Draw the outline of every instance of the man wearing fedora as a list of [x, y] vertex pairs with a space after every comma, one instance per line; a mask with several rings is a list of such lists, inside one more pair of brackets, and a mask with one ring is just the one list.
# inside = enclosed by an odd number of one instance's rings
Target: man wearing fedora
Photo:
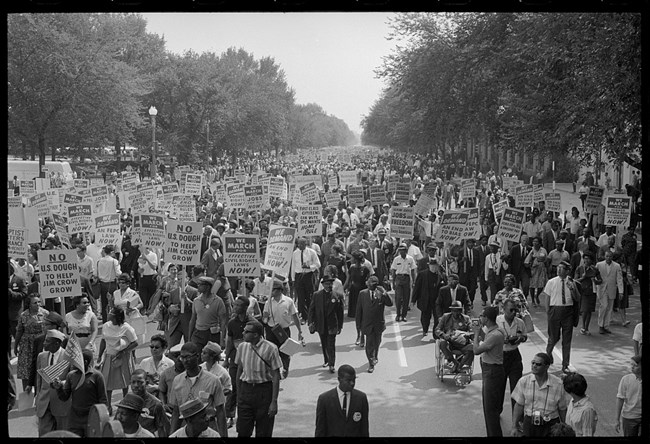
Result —
[[[449, 305], [450, 312], [442, 315], [435, 331], [436, 336], [440, 339], [439, 346], [447, 361], [447, 365], [453, 372], [457, 372], [460, 368], [467, 368], [472, 365], [474, 356], [472, 341], [468, 339], [471, 337], [470, 330], [470, 317], [464, 314], [462, 301], [456, 300]], [[452, 351], [458, 351], [462, 352], [462, 359], [459, 363]]]
[[319, 334], [324, 360], [323, 367], [329, 366], [330, 373], [334, 373], [335, 359], [335, 346], [336, 336], [341, 332], [343, 325], [343, 307], [344, 303], [343, 296], [332, 292], [332, 287], [334, 280], [333, 276], [325, 275], [321, 281], [323, 289], [314, 293], [309, 307], [308, 322], [310, 326], [310, 331], [315, 331]]
[[338, 379], [339, 383], [337, 387], [321, 394], [318, 399], [316, 410], [316, 418], [315, 437], [328, 437], [332, 436], [351, 437], [369, 437], [369, 425], [368, 416], [369, 408], [367, 396], [364, 392], [355, 389], [356, 373], [352, 366], [346, 364], [339, 367], [338, 372]]
[[417, 273], [411, 302], [414, 307], [416, 304], [421, 313], [420, 320], [423, 332], [424, 339], [428, 334], [432, 317], [434, 322], [433, 331], [436, 328], [439, 316], [436, 312], [436, 303], [439, 297], [439, 292], [441, 288], [445, 283], [445, 277], [440, 268], [435, 255], [428, 256], [428, 268]]
[[154, 438], [155, 436], [149, 431], [141, 426], [139, 422], [140, 417], [144, 410], [144, 400], [138, 395], [131, 393], [127, 393], [121, 401], [116, 405], [117, 411], [114, 418], [121, 423], [123, 429], [125, 438]]
[[180, 419], [186, 420], [186, 425], [180, 428], [173, 433], [169, 438], [216, 438], [220, 437], [219, 433], [213, 429], [209, 427], [210, 417], [211, 412], [207, 404], [198, 399], [191, 399], [180, 406]]
[[[66, 335], [58, 330], [52, 329], [47, 331], [44, 346], [45, 351], [40, 352], [37, 357], [36, 368], [37, 372], [36, 381], [36, 415], [38, 418], [38, 431], [40, 436], [54, 430], [65, 430], [67, 427], [67, 417], [70, 407], [70, 400], [66, 401], [59, 400], [56, 391], [47, 385], [44, 381], [38, 370], [54, 365], [66, 360], [65, 351], [61, 346], [66, 337]], [[68, 363], [68, 369], [64, 370], [64, 374], [68, 373], [69, 367]]]

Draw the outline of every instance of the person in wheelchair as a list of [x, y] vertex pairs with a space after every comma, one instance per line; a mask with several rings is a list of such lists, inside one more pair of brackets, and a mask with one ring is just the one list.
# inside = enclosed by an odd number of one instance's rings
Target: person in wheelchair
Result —
[[440, 319], [435, 331], [439, 341], [439, 346], [447, 361], [446, 366], [454, 373], [471, 367], [474, 359], [470, 316], [463, 314], [463, 304], [459, 301], [453, 301], [450, 307], [451, 312], [443, 315]]

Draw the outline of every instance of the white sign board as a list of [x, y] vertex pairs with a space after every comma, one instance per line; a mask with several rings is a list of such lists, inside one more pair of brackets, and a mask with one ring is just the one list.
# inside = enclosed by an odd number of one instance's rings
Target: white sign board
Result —
[[296, 234], [296, 229], [277, 225], [270, 225], [264, 264], [264, 268], [282, 276], [287, 277], [289, 272]]
[[46, 299], [60, 297], [69, 297], [81, 295], [81, 284], [78, 266], [78, 259], [76, 250], [63, 249], [59, 250], [41, 250], [37, 251], [40, 274], [39, 288], [41, 296]]
[[165, 258], [171, 263], [182, 265], [195, 265], [200, 263], [200, 242], [203, 229], [202, 222], [186, 222], [182, 221], [168, 220], [166, 230], [165, 253]]
[[298, 213], [298, 236], [316, 236], [322, 234], [322, 205], [297, 205]]
[[[438, 231], [438, 236], [436, 240], [446, 242], [453, 244], [458, 244], [464, 237], [469, 215], [467, 212], [454, 210], [449, 210], [444, 213], [440, 219], [440, 227]], [[391, 235], [392, 233], [392, 224], [391, 226]]]
[[223, 248], [224, 270], [225, 276], [256, 277], [260, 276], [259, 236], [255, 235], [233, 234], [226, 234], [223, 238], [224, 243]]
[[390, 233], [391, 237], [396, 237], [402, 240], [412, 239], [413, 237], [414, 223], [415, 211], [414, 207], [399, 207], [395, 206], [390, 209], [391, 218]]
[[604, 221], [604, 226], [629, 226], [630, 222], [632, 205], [632, 198], [629, 196], [608, 196], [606, 199]]
[[28, 236], [28, 229], [24, 227], [8, 227], [7, 250], [8, 257], [13, 259], [22, 258], [27, 259], [27, 254], [29, 247], [27, 240]]
[[506, 207], [500, 221], [497, 233], [497, 237], [505, 241], [519, 242], [525, 217], [525, 211], [521, 209], [510, 207]]

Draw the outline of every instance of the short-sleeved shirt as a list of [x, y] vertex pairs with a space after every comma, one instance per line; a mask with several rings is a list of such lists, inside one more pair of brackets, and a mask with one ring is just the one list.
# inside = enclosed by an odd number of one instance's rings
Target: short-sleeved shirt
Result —
[[488, 330], [483, 341], [482, 342], [490, 344], [492, 346], [487, 350], [481, 354], [481, 361], [488, 364], [503, 364], [503, 348], [505, 336], [503, 332], [498, 327], [494, 326]]
[[165, 356], [163, 356], [157, 367], [154, 362], [153, 357], [149, 357], [142, 360], [136, 367], [142, 369], [149, 375], [156, 375], [155, 379], [159, 379], [163, 372], [167, 369], [174, 366], [175, 364], [173, 360]]
[[553, 278], [548, 280], [544, 288], [543, 292], [550, 296], [549, 305], [552, 306], [572, 306], [573, 304], [571, 292], [567, 284], [568, 282], [568, 278], [565, 278], [564, 282], [565, 288], [565, 304], [562, 303], [562, 282], [561, 277], [557, 276]]
[[569, 396], [564, 390], [562, 380], [557, 376], [550, 374], [547, 375], [547, 381], [540, 387], [537, 383], [535, 376], [531, 373], [524, 376], [519, 380], [511, 396], [517, 403], [524, 406], [524, 415], [532, 417], [533, 411], [540, 411], [542, 417], [549, 416], [551, 420], [559, 417], [559, 410], [564, 410], [568, 408]]
[[229, 392], [232, 391], [232, 383], [230, 375], [226, 369], [219, 363], [215, 362], [211, 368], [207, 369], [207, 363], [203, 362], [200, 366], [204, 369], [208, 371], [218, 377], [220, 381], [225, 392]]
[[134, 433], [130, 434], [124, 433], [124, 437], [127, 438], [155, 438], [155, 436], [149, 431], [144, 428], [140, 425], [139, 426], [138, 430]]
[[595, 431], [598, 419], [597, 413], [593, 404], [588, 396], [584, 396], [583, 398], [577, 401], [571, 400], [568, 405], [566, 417], [566, 422], [575, 432], [577, 436], [594, 436]]
[[[218, 432], [208, 427], [208, 428], [199, 434], [197, 438], [219, 438], [220, 436]], [[180, 428], [168, 437], [171, 438], [187, 438], [189, 437], [186, 432], [186, 426]]]
[[192, 378], [188, 377], [186, 371], [182, 372], [174, 378], [170, 392], [167, 394], [168, 398], [168, 404], [171, 406], [179, 406], [191, 399], [200, 399], [200, 392], [206, 392], [213, 399], [211, 404], [214, 408], [225, 404], [225, 398], [220, 380], [213, 374], [201, 368], [193, 383]]
[[171, 366], [173, 367], [168, 368], [161, 373], [158, 386], [159, 393], [164, 393], [167, 397], [167, 401], [169, 398], [168, 392], [172, 386], [174, 378], [181, 372], [177, 372], [175, 366]]
[[206, 294], [202, 294], [193, 301], [193, 309], [196, 315], [196, 329], [204, 331], [216, 326], [222, 327], [221, 322], [226, 316], [226, 308], [222, 299], [218, 296], [213, 294], [206, 298]]
[[[507, 320], [506, 320], [504, 315], [499, 315], [496, 319], [496, 323], [498, 327], [504, 334], [504, 339], [508, 336], [515, 336], [519, 333], [525, 334], [526, 332], [524, 321], [520, 318], [516, 316], [513, 319], [512, 324], [508, 324]], [[513, 345], [504, 343], [503, 352], [517, 350], [519, 344]]]
[[247, 317], [242, 321], [239, 316], [235, 316], [228, 321], [227, 328], [227, 335], [233, 344], [233, 350], [229, 353], [231, 354], [225, 358], [230, 360], [234, 363], [235, 356], [238, 345], [243, 342], [243, 334], [246, 323], [255, 319], [247, 314]]
[[410, 276], [411, 274], [411, 270], [417, 269], [417, 265], [413, 257], [407, 254], [403, 259], [399, 253], [393, 260], [391, 266], [391, 270], [395, 270], [396, 275], [403, 274]]
[[276, 345], [264, 339], [261, 339], [256, 346], [248, 342], [243, 342], [238, 346], [235, 360], [235, 364], [242, 367], [241, 381], [251, 383], [260, 383], [269, 382], [273, 380], [272, 372], [282, 367], [282, 362], [280, 358], [278, 349]]
[[277, 324], [284, 328], [288, 328], [293, 322], [293, 315], [297, 314], [297, 310], [292, 299], [283, 294], [278, 302], [273, 298], [269, 298], [264, 307], [264, 312], [269, 314], [268, 321], [268, 325], [272, 327]]
[[642, 416], [642, 381], [637, 378], [635, 374], [628, 374], [623, 376], [618, 387], [617, 398], [624, 400], [621, 415], [623, 418], [630, 419], [640, 419]]
[[642, 323], [640, 322], [635, 326], [632, 339], [635, 341], [639, 342], [640, 347], [642, 344]]

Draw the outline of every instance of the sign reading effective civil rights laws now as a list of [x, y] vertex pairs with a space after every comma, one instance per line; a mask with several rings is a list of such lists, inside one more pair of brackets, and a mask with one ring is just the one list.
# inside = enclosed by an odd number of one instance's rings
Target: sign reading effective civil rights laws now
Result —
[[629, 226], [630, 222], [632, 203], [632, 198], [629, 196], [608, 196], [606, 200], [604, 220], [604, 226]]
[[165, 224], [164, 226], [165, 216], [154, 214], [141, 214], [141, 244], [152, 249], [157, 248], [163, 248], [164, 246], [166, 236], [165, 231]]
[[41, 296], [46, 299], [51, 298], [68, 296], [71, 297], [81, 294], [81, 286], [78, 265], [78, 259], [76, 250], [63, 249], [61, 250], [40, 250], [37, 252], [40, 269], [40, 275], [39, 288]]
[[223, 236], [224, 242], [224, 248], [223, 255], [225, 276], [237, 276], [241, 277], [252, 276], [258, 277], [260, 274], [259, 236], [255, 235], [233, 234], [227, 234]]
[[200, 242], [203, 230], [202, 226], [202, 222], [187, 222], [168, 219], [166, 228], [165, 257], [169, 258], [169, 262], [179, 265], [195, 265], [199, 263], [201, 259], [200, 254]]
[[296, 233], [296, 229], [277, 225], [270, 225], [266, 252], [264, 264], [264, 268], [282, 276], [288, 276], [293, 252]]
[[68, 231], [70, 234], [90, 232], [93, 228], [92, 211], [92, 204], [83, 204], [72, 205], [68, 206]]

